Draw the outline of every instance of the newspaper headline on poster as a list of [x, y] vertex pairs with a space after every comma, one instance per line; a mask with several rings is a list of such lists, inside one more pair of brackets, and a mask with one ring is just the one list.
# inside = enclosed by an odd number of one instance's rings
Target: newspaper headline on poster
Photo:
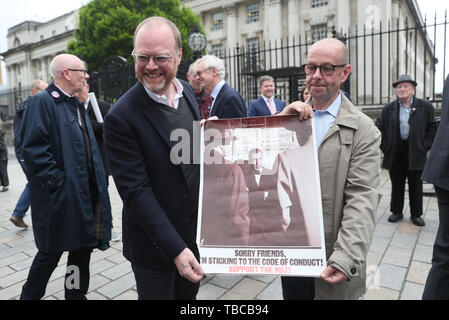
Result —
[[205, 273], [231, 273], [306, 276], [319, 276], [326, 266], [326, 261], [318, 164], [315, 136], [313, 132], [313, 119], [300, 121], [297, 116], [278, 116], [206, 121], [201, 131], [201, 177], [198, 222], [197, 241], [201, 257], [200, 262]]

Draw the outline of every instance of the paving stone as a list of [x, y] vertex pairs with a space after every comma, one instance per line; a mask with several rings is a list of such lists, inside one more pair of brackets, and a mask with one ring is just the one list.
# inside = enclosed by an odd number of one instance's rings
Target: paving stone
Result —
[[28, 269], [24, 269], [26, 270], [19, 271], [4, 277], [0, 278], [0, 286], [1, 288], [5, 288], [15, 284], [24, 280], [27, 278], [29, 270]]
[[22, 289], [23, 285], [25, 282], [26, 281], [22, 281], [20, 282], [15, 284], [5, 289], [0, 289], [0, 300], [8, 300], [13, 299], [20, 296]]
[[135, 280], [133, 272], [124, 276], [118, 279], [113, 281], [106, 285], [98, 289], [97, 291], [108, 298], [113, 298], [132, 288], [135, 284]]
[[230, 290], [226, 292], [223, 296], [220, 297], [219, 300], [251, 300], [255, 298], [265, 287], [264, 283], [259, 281], [247, 278], [244, 278]]
[[387, 238], [391, 238], [394, 234], [395, 231], [397, 227], [397, 224], [391, 224], [378, 223], [375, 229], [374, 235], [377, 236]]
[[420, 262], [412, 261], [407, 276], [407, 281], [408, 281], [424, 285], [426, 281], [428, 273], [430, 269], [431, 265], [430, 263], [424, 263]]
[[107, 271], [102, 272], [101, 275], [113, 280], [117, 279], [122, 276], [128, 273], [132, 273], [131, 263], [128, 261], [126, 261], [122, 263], [106, 270]]
[[282, 291], [281, 278], [279, 277], [275, 277], [277, 278], [273, 281], [266, 287], [262, 290], [260, 294], [257, 295], [256, 299], [261, 300], [283, 300]]
[[377, 288], [373, 288], [366, 291], [364, 296], [363, 296], [362, 300], [398, 300], [400, 292], [395, 290], [390, 289], [386, 288], [378, 287]]
[[91, 277], [89, 285], [89, 291], [93, 291], [111, 282], [111, 280], [98, 274]]
[[409, 249], [413, 249], [415, 245], [417, 239], [417, 235], [411, 235], [397, 232], [394, 236], [390, 245], [403, 248]]
[[7, 266], [0, 268], [0, 278], [1, 278], [15, 272], [16, 271]]
[[205, 284], [201, 286], [197, 295], [197, 300], [216, 300], [226, 292], [226, 289], [223, 288], [209, 283], [205, 283]]
[[436, 236], [436, 232], [421, 231], [421, 232], [418, 239], [418, 243], [421, 244], [426, 245], [433, 246], [435, 241]]
[[433, 251], [433, 246], [429, 246], [425, 245], [417, 244], [415, 248], [412, 260], [427, 263], [431, 263]]
[[437, 233], [439, 226], [439, 221], [432, 220], [428, 219], [425, 219], [425, 221], [426, 225], [422, 227], [421, 228], [422, 231], [433, 232]]
[[0, 259], [0, 268], [6, 266], [16, 263], [16, 262], [24, 260], [28, 258], [28, 256], [22, 253], [18, 253], [16, 254], [11, 256], [5, 257], [7, 258]]
[[273, 280], [277, 278], [277, 276], [269, 275], [249, 275], [248, 278], [249, 278], [263, 282], [267, 283], [271, 283]]
[[401, 294], [400, 299], [401, 300], [421, 300], [424, 289], [424, 285], [414, 283], [410, 282], [407, 281]]
[[382, 254], [374, 252], [368, 252], [366, 260], [367, 269], [369, 266], [373, 266], [377, 267], [379, 265], [382, 258]]
[[392, 289], [397, 291], [401, 290], [405, 277], [407, 270], [406, 268], [391, 265], [387, 264], [381, 264], [378, 269], [374, 276], [374, 280], [373, 282], [374, 286], [378, 286], [387, 288]]
[[91, 292], [86, 295], [86, 298], [89, 300], [109, 300], [106, 297], [96, 292]]
[[420, 228], [409, 221], [401, 221], [399, 224], [397, 231], [401, 233], [406, 234], [417, 236], [418, 236], [421, 229]]
[[374, 252], [378, 253], [383, 254], [388, 246], [388, 245], [391, 240], [387, 238], [382, 237], [374, 236], [371, 243], [369, 250], [370, 252]]
[[131, 289], [127, 291], [112, 300], [138, 300], [138, 295], [136, 291]]
[[228, 289], [232, 288], [235, 284], [242, 280], [244, 277], [243, 275], [225, 274], [219, 274], [209, 281], [209, 283]]
[[384, 257], [382, 261], [383, 263], [398, 266], [407, 268], [409, 266], [413, 250], [391, 246], [387, 249], [387, 250]]

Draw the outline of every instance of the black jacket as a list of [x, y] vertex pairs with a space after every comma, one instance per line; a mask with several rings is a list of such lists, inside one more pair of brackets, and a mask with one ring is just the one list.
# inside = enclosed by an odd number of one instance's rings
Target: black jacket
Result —
[[[414, 97], [412, 105], [410, 106], [411, 110], [409, 121], [410, 130], [409, 137], [409, 170], [422, 170], [426, 162], [427, 154], [431, 147], [434, 139], [436, 128], [436, 123], [434, 117], [434, 110], [433, 105], [426, 101]], [[380, 147], [384, 154], [383, 168], [390, 170], [395, 159], [400, 150], [401, 142], [399, 124], [399, 114], [400, 110], [399, 99], [385, 106], [378, 123], [378, 128], [382, 134], [382, 138]]]
[[442, 114], [441, 120], [438, 129], [435, 140], [423, 173], [422, 179], [439, 187], [444, 189], [449, 190], [449, 75], [446, 79], [443, 93]]

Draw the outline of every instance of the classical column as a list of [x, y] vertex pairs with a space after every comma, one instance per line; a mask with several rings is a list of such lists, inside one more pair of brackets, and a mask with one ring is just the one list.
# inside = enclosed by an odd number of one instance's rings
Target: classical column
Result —
[[224, 7], [226, 15], [226, 25], [227, 33], [226, 31], [227, 41], [227, 47], [230, 48], [234, 48], [236, 45], [238, 41], [237, 36], [237, 5], [233, 4]]

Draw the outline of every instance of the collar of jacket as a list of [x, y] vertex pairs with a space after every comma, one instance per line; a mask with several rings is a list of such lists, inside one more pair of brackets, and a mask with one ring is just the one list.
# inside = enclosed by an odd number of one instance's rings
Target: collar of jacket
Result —
[[69, 96], [68, 96], [63, 92], [53, 83], [52, 83], [45, 89], [49, 94], [53, 99], [54, 99], [56, 104], [60, 103], [70, 98]]
[[357, 114], [357, 110], [358, 110], [349, 100], [343, 93], [342, 96], [342, 100], [340, 108], [334, 123], [339, 126], [344, 126], [355, 129], [358, 129], [359, 125], [359, 118]]

